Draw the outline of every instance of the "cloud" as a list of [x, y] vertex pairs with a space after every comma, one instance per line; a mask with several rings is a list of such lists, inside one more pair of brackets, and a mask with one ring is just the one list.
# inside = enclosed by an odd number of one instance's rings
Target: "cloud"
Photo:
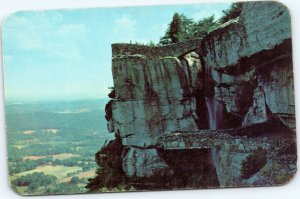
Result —
[[76, 34], [78, 37], [78, 35], [81, 36], [85, 34], [86, 34], [86, 28], [85, 24], [64, 24], [62, 25], [61, 25], [57, 32], [58, 36], [63, 37], [64, 37], [68, 36], [72, 34], [72, 35]]
[[115, 35], [114, 40], [114, 42], [123, 42], [136, 41], [138, 36], [137, 22], [126, 15], [123, 15], [123, 16], [114, 20], [114, 26], [112, 30], [113, 32], [111, 33]]
[[122, 17], [115, 20], [115, 22], [116, 26], [120, 29], [125, 29], [127, 31], [134, 31], [136, 27], [136, 21], [131, 19], [128, 17], [124, 15], [123, 17], [122, 15]]
[[81, 58], [81, 50], [85, 45], [89, 45], [88, 38], [88, 30], [85, 24], [68, 22], [60, 12], [52, 12], [42, 11], [40, 12], [22, 12], [14, 14], [7, 19], [4, 25], [4, 40], [7, 47], [9, 49], [14, 53], [20, 56], [25, 53], [35, 53], [40, 55], [40, 58], [52, 60], [63, 59], [77, 60]]

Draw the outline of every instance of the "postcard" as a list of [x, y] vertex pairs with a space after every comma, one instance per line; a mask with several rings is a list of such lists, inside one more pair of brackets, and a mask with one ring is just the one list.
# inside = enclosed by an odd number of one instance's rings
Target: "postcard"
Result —
[[11, 14], [2, 24], [2, 38], [6, 127], [8, 156], [9, 182], [14, 191], [22, 195], [42, 195], [163, 190], [274, 186], [284, 185], [292, 179], [297, 170], [295, 106], [292, 54], [291, 20], [288, 8], [280, 3], [272, 1], [253, 1], [249, 2], [213, 3], [127, 7], [22, 11]]

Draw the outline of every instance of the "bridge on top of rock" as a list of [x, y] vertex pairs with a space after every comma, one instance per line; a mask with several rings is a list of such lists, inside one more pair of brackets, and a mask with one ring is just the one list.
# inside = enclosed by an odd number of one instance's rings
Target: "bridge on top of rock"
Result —
[[125, 44], [127, 43], [112, 44], [112, 55], [115, 56], [122, 56], [126, 55], [127, 56], [140, 55], [144, 55], [148, 57], [179, 57], [189, 53], [189, 52], [194, 51], [199, 49], [201, 43], [201, 39], [199, 38], [195, 38], [197, 39], [192, 39], [187, 41], [181, 42], [174, 44], [162, 46], [153, 46], [153, 47], [145, 45], [137, 44]]
[[250, 153], [256, 150], [261, 149], [268, 151], [278, 150], [287, 145], [287, 143], [292, 142], [292, 138], [277, 137], [256, 137], [242, 136], [234, 135], [237, 130], [235, 129], [223, 129], [219, 130], [209, 130], [187, 131], [180, 131], [168, 132], [159, 138], [156, 146], [159, 149], [169, 150], [192, 149], [209, 149], [216, 148], [216, 149], [230, 152], [245, 153]]

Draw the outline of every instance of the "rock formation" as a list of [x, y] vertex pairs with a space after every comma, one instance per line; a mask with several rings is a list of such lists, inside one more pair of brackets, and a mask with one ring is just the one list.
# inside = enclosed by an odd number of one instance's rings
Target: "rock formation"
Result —
[[[122, 168], [127, 176], [138, 178], [156, 176], [171, 176], [176, 174], [176, 164], [170, 163], [170, 157], [177, 158], [174, 151], [183, 150], [193, 150], [193, 155], [205, 151], [213, 150], [216, 157], [212, 158], [209, 153], [196, 157], [184, 155], [185, 160], [199, 158], [215, 159], [215, 170], [220, 187], [283, 184], [296, 172], [295, 137], [295, 108], [294, 97], [290, 17], [287, 8], [277, 2], [248, 2], [243, 5], [241, 16], [224, 24], [201, 39], [196, 39], [167, 46], [155, 47], [127, 44], [112, 44], [112, 68], [114, 84], [114, 88], [110, 96], [111, 100], [106, 107], [106, 118], [108, 122], [108, 130], [121, 137], [124, 150], [122, 157]], [[257, 158], [258, 150], [264, 150], [260, 167], [252, 168], [250, 163]], [[287, 175], [286, 179], [277, 179], [283, 175]], [[281, 142], [284, 137], [287, 141]]]

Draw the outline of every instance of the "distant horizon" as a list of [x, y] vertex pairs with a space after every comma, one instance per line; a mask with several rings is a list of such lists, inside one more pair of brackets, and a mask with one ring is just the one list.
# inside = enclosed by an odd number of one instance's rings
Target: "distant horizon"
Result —
[[107, 102], [111, 99], [108, 97], [106, 98], [65, 98], [47, 99], [5, 99], [5, 105], [20, 104], [26, 104], [43, 103], [54, 103], [73, 102], [90, 101], [107, 101]]
[[107, 98], [109, 87], [113, 86], [113, 81], [111, 67], [111, 43], [128, 43], [132, 42], [147, 43], [151, 41], [157, 43], [164, 34], [175, 12], [181, 13], [194, 20], [199, 20], [212, 15], [217, 19], [222, 16], [222, 11], [228, 9], [232, 3], [199, 3], [197, 4], [126, 7], [75, 9], [31, 11], [20, 11], [9, 16], [2, 25], [4, 82], [5, 101], [52, 101], [76, 99], [100, 99]]

